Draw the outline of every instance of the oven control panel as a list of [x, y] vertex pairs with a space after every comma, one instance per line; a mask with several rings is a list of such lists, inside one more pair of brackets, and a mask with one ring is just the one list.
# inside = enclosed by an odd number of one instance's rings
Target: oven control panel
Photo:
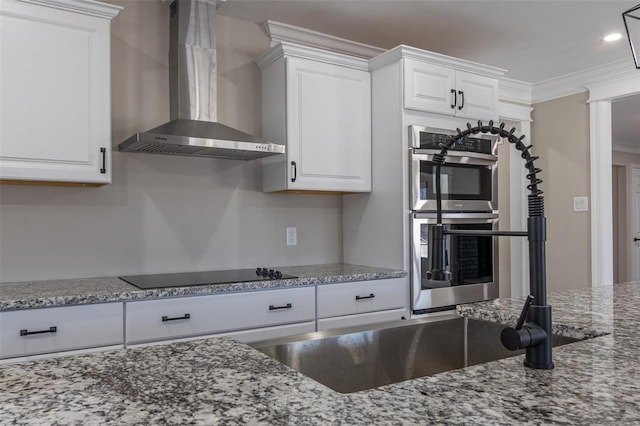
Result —
[[[486, 154], [492, 154], [494, 140], [483, 138], [466, 137], [456, 142], [449, 150], [456, 151], [472, 152]], [[451, 135], [426, 131], [419, 131], [419, 149], [441, 149], [439, 145], [446, 143], [451, 137]]]

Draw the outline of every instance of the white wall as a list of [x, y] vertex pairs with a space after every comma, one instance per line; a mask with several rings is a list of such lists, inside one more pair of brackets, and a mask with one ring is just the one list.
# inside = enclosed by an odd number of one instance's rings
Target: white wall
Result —
[[[0, 282], [244, 267], [328, 263], [342, 261], [342, 202], [339, 196], [261, 193], [261, 170], [259, 161], [249, 162], [126, 153], [118, 153], [117, 145], [135, 132], [149, 129], [168, 120], [168, 6], [165, 2], [110, 0], [125, 7], [112, 26], [112, 78], [113, 184], [98, 188], [37, 187], [4, 185], [0, 187]], [[257, 135], [261, 134], [260, 73], [253, 60], [269, 47], [269, 40], [259, 25], [218, 15], [218, 118], [223, 123]], [[285, 247], [285, 229], [288, 225], [298, 228], [298, 247]]]

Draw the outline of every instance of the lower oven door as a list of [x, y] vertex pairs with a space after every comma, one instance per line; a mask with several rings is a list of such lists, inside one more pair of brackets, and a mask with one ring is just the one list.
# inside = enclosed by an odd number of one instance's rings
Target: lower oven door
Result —
[[[451, 308], [458, 304], [494, 299], [498, 297], [498, 242], [496, 237], [486, 236], [477, 236], [447, 235], [445, 243], [446, 258], [446, 268], [451, 274], [451, 281], [447, 284], [426, 280], [426, 272], [431, 269], [430, 248], [430, 237], [431, 229], [437, 222], [435, 213], [412, 213], [412, 288], [413, 314], [420, 314], [434, 312]], [[493, 213], [459, 214], [443, 214], [442, 222], [446, 229], [465, 230], [498, 230], [498, 215]]]

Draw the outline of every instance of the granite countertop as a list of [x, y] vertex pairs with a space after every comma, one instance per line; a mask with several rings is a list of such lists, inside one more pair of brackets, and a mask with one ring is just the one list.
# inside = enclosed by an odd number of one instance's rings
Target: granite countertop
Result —
[[298, 276], [294, 279], [282, 279], [226, 284], [222, 284], [142, 290], [116, 277], [105, 277], [0, 283], [0, 310], [10, 310], [96, 303], [139, 300], [167, 297], [214, 294], [216, 293], [303, 286], [403, 277], [407, 275], [404, 271], [349, 264], [323, 264], [321, 265], [312, 265], [276, 267], [285, 274]]
[[[351, 394], [340, 394], [282, 365], [244, 344], [225, 338], [217, 338], [115, 351], [72, 356], [0, 366], [0, 422], [103, 424], [171, 424], [175, 423], [276, 424], [506, 424], [638, 424], [640, 420], [640, 386], [638, 379], [640, 360], [639, 327], [640, 283], [629, 283], [549, 294], [557, 332], [598, 337], [554, 348], [555, 369], [547, 371], [526, 369], [522, 364], [523, 355]], [[472, 317], [516, 322], [523, 300], [499, 300], [461, 306], [459, 312]]]

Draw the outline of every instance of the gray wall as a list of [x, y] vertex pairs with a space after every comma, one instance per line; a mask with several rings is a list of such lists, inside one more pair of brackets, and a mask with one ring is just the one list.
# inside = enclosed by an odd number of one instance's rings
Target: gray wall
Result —
[[590, 249], [590, 212], [573, 212], [573, 196], [590, 196], [589, 153], [589, 111], [587, 103], [588, 93], [582, 93], [541, 103], [534, 105], [532, 129], [533, 152], [541, 158], [535, 163], [543, 170], [539, 177], [545, 182], [541, 185], [545, 199], [545, 212], [547, 219], [547, 286], [550, 291], [589, 287], [591, 282]]
[[[136, 131], [146, 130], [168, 120], [168, 6], [163, 2], [112, 1], [125, 7], [112, 26], [112, 81], [113, 183], [100, 188], [37, 187], [4, 185], [0, 187], [0, 282], [64, 278], [278, 265], [291, 265], [340, 262], [342, 258], [342, 205], [340, 196], [281, 194], [261, 193], [261, 169], [258, 161], [251, 162], [123, 153], [117, 152], [117, 145]], [[218, 15], [217, 23], [218, 69], [218, 121], [257, 135], [261, 134], [260, 90], [260, 71], [252, 61], [269, 47], [269, 41], [261, 26]], [[298, 247], [285, 247], [285, 229], [288, 225], [298, 228]]]

